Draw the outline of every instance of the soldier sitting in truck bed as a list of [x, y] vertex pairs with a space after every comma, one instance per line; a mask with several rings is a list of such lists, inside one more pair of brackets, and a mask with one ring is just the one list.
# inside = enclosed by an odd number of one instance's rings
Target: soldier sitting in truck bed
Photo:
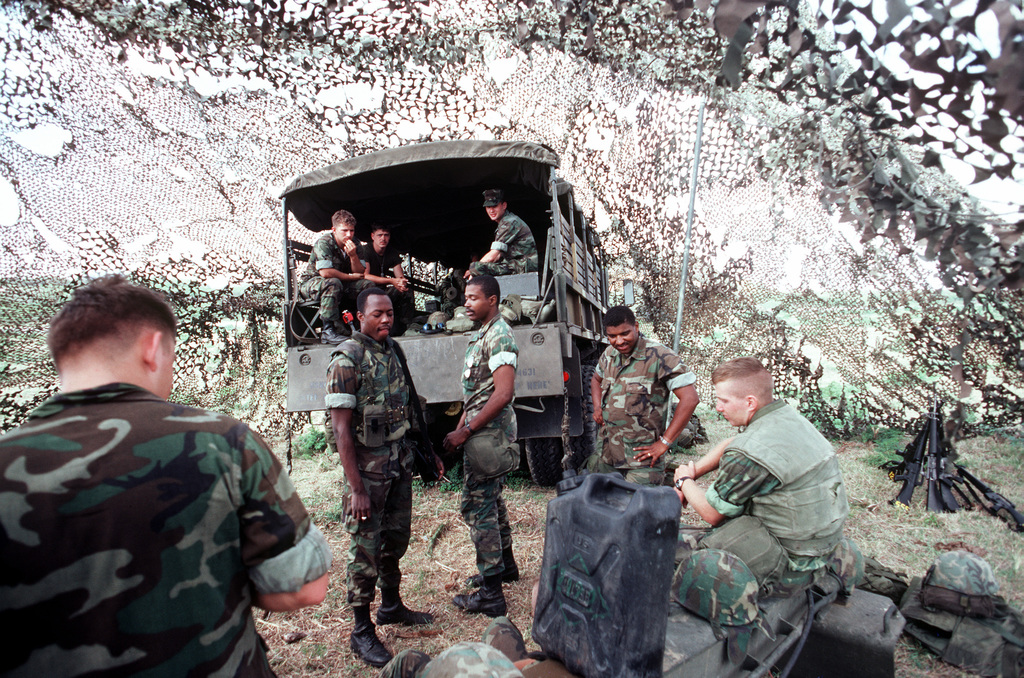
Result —
[[490, 219], [498, 224], [489, 250], [479, 260], [471, 264], [464, 276], [466, 280], [475, 275], [486, 274], [497, 276], [539, 271], [539, 259], [535, 239], [528, 225], [520, 218], [508, 210], [503, 191], [499, 189], [488, 189], [483, 192], [484, 198], [483, 205]]
[[[720, 364], [712, 374], [717, 411], [742, 432], [727, 440], [697, 461], [680, 466], [675, 473], [675, 486], [684, 506], [688, 504], [716, 529], [680, 527], [680, 545], [684, 551], [691, 547], [720, 549], [735, 554], [748, 566], [761, 584], [803, 585], [799, 582], [824, 566], [840, 540], [849, 509], [842, 475], [832, 446], [810, 422], [781, 399], [774, 398], [771, 374], [756, 358], [742, 357]], [[694, 480], [717, 468], [721, 472], [706, 492]]]
[[362, 290], [374, 285], [364, 278], [364, 267], [361, 261], [361, 247], [354, 239], [356, 223], [355, 217], [347, 210], [339, 210], [332, 215], [332, 230], [323, 235], [314, 243], [307, 268], [299, 279], [298, 291], [303, 300], [320, 302], [320, 312], [322, 323], [321, 342], [338, 345], [350, 332], [348, 326], [341, 322], [341, 305], [343, 299], [354, 300]]
[[386, 224], [375, 222], [371, 227], [371, 242], [362, 244], [363, 263], [365, 268], [364, 279], [384, 289], [391, 300], [394, 308], [395, 324], [392, 335], [397, 336], [403, 332], [414, 314], [414, 295], [404, 274], [400, 255], [394, 248], [390, 248], [391, 228]]

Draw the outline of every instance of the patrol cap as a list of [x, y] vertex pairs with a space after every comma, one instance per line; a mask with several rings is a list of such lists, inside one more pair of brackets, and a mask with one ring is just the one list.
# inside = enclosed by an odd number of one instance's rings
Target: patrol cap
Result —
[[486, 207], [493, 207], [505, 202], [503, 190], [499, 189], [489, 189], [484, 191], [483, 192], [484, 199], [483, 206]]

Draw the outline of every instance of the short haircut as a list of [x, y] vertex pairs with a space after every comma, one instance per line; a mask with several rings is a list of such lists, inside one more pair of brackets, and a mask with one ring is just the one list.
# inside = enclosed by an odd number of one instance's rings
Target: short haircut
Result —
[[116, 274], [102, 277], [76, 289], [58, 313], [51, 320], [46, 343], [59, 371], [63, 360], [95, 342], [111, 340], [127, 343], [135, 338], [141, 330], [146, 328], [164, 331], [173, 342], [178, 324], [174, 312], [163, 296], [149, 289], [131, 284], [122, 276]]
[[342, 225], [346, 225], [354, 229], [356, 225], [356, 220], [352, 213], [343, 209], [335, 212], [331, 217], [332, 229]]
[[607, 311], [603, 317], [603, 327], [605, 328], [618, 326], [626, 323], [636, 325], [636, 319], [632, 310], [626, 306], [613, 306]]
[[765, 403], [772, 401], [773, 381], [771, 374], [757, 358], [747, 356], [733, 359], [722, 363], [712, 372], [711, 379], [713, 385], [726, 381], [733, 381], [738, 383], [748, 395], [753, 395]]
[[475, 286], [479, 288], [486, 298], [493, 296], [500, 298], [500, 285], [494, 276], [487, 274], [482, 274], [471, 277], [466, 283], [466, 287]]
[[374, 222], [371, 226], [370, 231], [371, 235], [378, 231], [385, 231], [391, 234], [391, 228], [389, 224], [378, 222]]
[[356, 300], [357, 311], [360, 313], [365, 313], [365, 309], [367, 304], [367, 300], [372, 296], [381, 296], [388, 297], [387, 292], [378, 287], [370, 287], [360, 292]]

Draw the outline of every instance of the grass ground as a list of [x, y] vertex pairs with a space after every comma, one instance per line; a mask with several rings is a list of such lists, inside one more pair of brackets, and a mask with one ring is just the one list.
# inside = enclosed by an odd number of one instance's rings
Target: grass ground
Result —
[[[993, 566], [1005, 596], [1015, 607], [1024, 608], [1024, 534], [1012, 533], [1005, 524], [981, 511], [964, 511], [954, 514], [933, 514], [924, 509], [924, 490], [919, 487], [909, 510], [898, 509], [888, 503], [898, 489], [877, 467], [881, 450], [906, 443], [882, 432], [874, 440], [836, 444], [852, 507], [846, 530], [865, 554], [898, 571], [919, 577], [942, 550], [968, 548], [985, 558]], [[377, 672], [356, 659], [347, 646], [353, 620], [345, 602], [345, 559], [348, 543], [341, 516], [341, 469], [335, 458], [319, 455], [295, 460], [292, 476], [310, 511], [335, 551], [327, 600], [318, 607], [257, 620], [257, 627], [269, 645], [272, 665], [279, 676], [374, 676]], [[394, 652], [410, 647], [434, 655], [458, 641], [477, 640], [490, 619], [477, 615], [466, 615], [449, 603], [452, 595], [465, 591], [462, 584], [475, 570], [473, 549], [459, 511], [459, 491], [423, 486], [416, 481], [411, 546], [403, 561], [403, 596], [412, 608], [432, 611], [438, 622], [422, 629], [389, 626], [378, 629], [383, 642]], [[534, 486], [522, 475], [512, 477], [505, 493], [513, 529], [516, 556], [524, 579], [505, 587], [510, 617], [531, 641], [530, 591], [541, 567], [546, 505], [555, 491]], [[961, 442], [959, 461], [1023, 509], [1024, 505], [1024, 443], [1021, 439], [987, 438]], [[896, 648], [897, 676], [944, 678], [971, 675], [936, 660], [904, 635]], [[700, 411], [711, 441], [718, 441], [731, 432], [717, 414]], [[690, 508], [683, 512], [683, 522], [700, 524], [696, 514]], [[711, 447], [707, 443], [693, 451], [697, 456]], [[295, 633], [306, 634], [299, 641], [288, 643]]]

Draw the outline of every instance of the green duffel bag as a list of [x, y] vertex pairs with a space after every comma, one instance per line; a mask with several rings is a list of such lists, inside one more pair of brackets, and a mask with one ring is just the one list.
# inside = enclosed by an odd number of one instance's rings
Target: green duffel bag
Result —
[[464, 444], [464, 451], [466, 474], [480, 480], [487, 480], [502, 476], [517, 469], [519, 465], [519, 450], [518, 445], [510, 443], [503, 431], [492, 428], [486, 428], [473, 434]]

